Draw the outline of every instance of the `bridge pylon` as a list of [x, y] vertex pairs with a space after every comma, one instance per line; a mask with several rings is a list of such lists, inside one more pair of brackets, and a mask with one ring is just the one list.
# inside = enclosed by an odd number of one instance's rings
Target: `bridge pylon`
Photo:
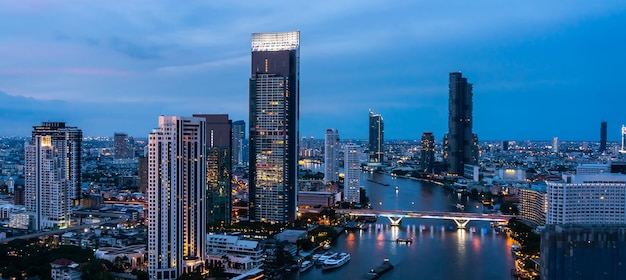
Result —
[[390, 221], [392, 226], [399, 226], [403, 217], [404, 216], [387, 216]]
[[467, 224], [469, 223], [470, 219], [462, 218], [453, 218], [455, 219], [451, 219], [456, 223], [457, 227], [457, 229], [465, 229]]

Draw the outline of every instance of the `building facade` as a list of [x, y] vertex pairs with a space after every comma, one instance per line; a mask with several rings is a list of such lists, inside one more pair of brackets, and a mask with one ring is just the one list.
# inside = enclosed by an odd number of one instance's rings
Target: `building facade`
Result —
[[125, 133], [115, 133], [114, 136], [114, 157], [117, 159], [126, 159], [133, 158], [134, 154], [132, 150], [131, 146], [129, 142], [128, 135]]
[[424, 132], [421, 139], [422, 143], [421, 158], [421, 162], [420, 166], [422, 171], [426, 173], [434, 173], [435, 153], [435, 140], [434, 136], [432, 132]]
[[338, 165], [339, 138], [339, 134], [337, 129], [326, 129], [325, 139], [324, 162], [325, 167], [324, 172], [324, 183], [334, 182], [338, 181], [339, 166]]
[[542, 226], [546, 224], [547, 202], [547, 196], [545, 186], [542, 188], [519, 188], [520, 200], [519, 207], [521, 218], [534, 222], [538, 225]]
[[35, 126], [32, 133], [31, 143], [25, 143], [25, 204], [27, 212], [32, 216], [32, 228], [36, 230], [69, 226], [72, 206], [79, 203], [80, 196], [81, 174], [81, 155], [82, 131], [75, 127], [66, 126], [64, 122], [43, 122], [41, 126]]
[[352, 144], [346, 144], [344, 150], [344, 201], [358, 204], [360, 201], [360, 177], [361, 169], [359, 159], [361, 151], [359, 146]]
[[169, 116], [159, 116], [159, 128], [153, 130], [149, 136], [148, 153], [148, 175], [149, 179], [148, 190], [148, 271], [150, 279], [178, 279], [182, 274], [201, 269], [206, 256], [207, 207], [206, 202], [206, 161], [202, 159], [206, 158], [206, 139], [205, 122], [204, 118]]
[[370, 163], [375, 163], [382, 164], [384, 161], [385, 152], [384, 151], [384, 123], [382, 115], [374, 113], [371, 109], [369, 112], [369, 159]]
[[249, 217], [251, 221], [285, 223], [296, 219], [298, 157], [299, 87], [299, 58], [300, 36], [299, 30], [294, 32], [266, 33], [252, 33], [252, 62], [250, 83], [249, 142], [250, 157], [249, 162]]
[[206, 166], [207, 170], [206, 174], [207, 184], [207, 222], [215, 224], [229, 225], [231, 222], [231, 192], [232, 170], [231, 144], [232, 138], [232, 123], [227, 114], [193, 114], [194, 117], [204, 118], [206, 122]]
[[243, 142], [246, 138], [246, 129], [244, 120], [239, 120], [232, 123], [232, 151], [233, 165], [243, 165], [247, 161], [243, 155]]
[[448, 173], [453, 174], [462, 175], [464, 164], [476, 164], [478, 160], [478, 140], [477, 135], [472, 133], [473, 121], [473, 87], [460, 72], [454, 72], [449, 74], [449, 131], [444, 137], [444, 158], [448, 169]]

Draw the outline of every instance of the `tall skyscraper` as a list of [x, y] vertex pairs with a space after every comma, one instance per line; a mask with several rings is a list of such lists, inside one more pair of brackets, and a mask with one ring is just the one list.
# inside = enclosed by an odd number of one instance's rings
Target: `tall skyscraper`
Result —
[[369, 112], [369, 157], [371, 163], [383, 163], [384, 159], [384, 123], [382, 115], [374, 113], [371, 109]]
[[117, 159], [128, 159], [133, 157], [134, 155], [132, 152], [132, 150], [129, 142], [128, 135], [124, 133], [115, 133], [114, 136], [114, 157]]
[[232, 169], [231, 153], [232, 129], [232, 123], [227, 114], [193, 114], [194, 117], [204, 118], [206, 122], [206, 137], [207, 141], [206, 148], [206, 162], [207, 170], [206, 174], [207, 184], [207, 223], [218, 223], [228, 225], [231, 223], [231, 191]]
[[25, 202], [27, 210], [33, 219], [33, 228], [38, 231], [45, 228], [64, 227], [69, 226], [72, 206], [79, 203], [80, 196], [81, 174], [81, 155], [82, 131], [75, 127], [69, 127], [63, 122], [43, 122], [42, 125], [33, 127], [31, 143], [25, 143], [25, 191], [26, 195]]
[[606, 150], [607, 136], [607, 123], [606, 121], [602, 121], [601, 123], [600, 134], [600, 143], [599, 152], [601, 153], [605, 151]]
[[434, 173], [435, 153], [435, 140], [434, 136], [432, 132], [424, 132], [422, 136], [421, 164], [421, 170], [427, 173]]
[[252, 33], [252, 62], [250, 83], [249, 142], [250, 155], [249, 168], [250, 172], [249, 185], [249, 196], [250, 200], [249, 213], [251, 221], [272, 222], [282, 223], [292, 221], [296, 218], [296, 203], [298, 160], [298, 152], [299, 92], [299, 31], [293, 32], [267, 33]]
[[464, 164], [476, 164], [478, 160], [478, 140], [477, 135], [472, 133], [473, 119], [472, 113], [473, 109], [473, 86], [463, 77], [461, 72], [454, 72], [449, 74], [449, 131], [444, 137], [444, 156], [448, 169], [448, 173], [462, 175], [464, 168]]
[[552, 149], [554, 153], [558, 153], [559, 149], [559, 144], [558, 137], [554, 137], [552, 143]]
[[243, 148], [243, 142], [246, 137], [246, 129], [244, 120], [239, 120], [232, 123], [232, 141], [233, 165], [244, 165]]
[[159, 116], [159, 126], [149, 134], [148, 157], [149, 172], [148, 201], [148, 271], [150, 279], [177, 279], [184, 273], [201, 269], [206, 257], [206, 170], [205, 151], [206, 139], [205, 122], [204, 118], [171, 116]]
[[339, 134], [337, 129], [326, 129], [325, 140], [324, 163], [325, 167], [324, 174], [324, 179], [325, 183], [338, 181], [338, 160], [339, 138]]
[[360, 146], [353, 144], [347, 144], [344, 148], [344, 201], [356, 203], [360, 203], [360, 175], [361, 171], [359, 159], [360, 153]]
[[621, 144], [621, 148], [620, 153], [626, 153], [626, 126], [623, 125], [621, 129], [621, 140], [622, 138]]

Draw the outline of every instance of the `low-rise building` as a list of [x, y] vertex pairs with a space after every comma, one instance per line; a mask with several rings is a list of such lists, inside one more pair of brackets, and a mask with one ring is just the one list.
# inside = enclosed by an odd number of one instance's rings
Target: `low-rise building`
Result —
[[51, 263], [50, 262], [51, 270], [51, 278], [54, 280], [81, 280], [81, 273], [78, 268], [79, 265], [68, 259], [58, 259]]
[[341, 201], [341, 193], [339, 192], [335, 193], [331, 192], [319, 191], [298, 191], [298, 207], [331, 207], [335, 205], [335, 203]]
[[115, 263], [116, 258], [120, 258], [124, 262], [129, 264], [132, 270], [133, 269], [143, 265], [146, 260], [146, 252], [145, 245], [139, 244], [141, 245], [134, 245], [123, 247], [108, 247], [100, 248], [95, 251], [94, 256], [99, 259], [107, 260], [113, 263]]
[[207, 257], [209, 264], [213, 264], [220, 262], [225, 266], [224, 268], [226, 272], [231, 273], [242, 274], [260, 267], [263, 261], [263, 251], [258, 241], [244, 239], [237, 235], [207, 234]]

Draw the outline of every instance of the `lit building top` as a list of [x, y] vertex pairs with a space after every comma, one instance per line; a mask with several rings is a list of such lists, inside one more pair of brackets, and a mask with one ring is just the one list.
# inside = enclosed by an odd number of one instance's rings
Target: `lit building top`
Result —
[[295, 50], [299, 49], [299, 45], [300, 31], [294, 31], [290, 32], [261, 33], [253, 33], [252, 36], [251, 50], [254, 52], [263, 51], [274, 51]]

